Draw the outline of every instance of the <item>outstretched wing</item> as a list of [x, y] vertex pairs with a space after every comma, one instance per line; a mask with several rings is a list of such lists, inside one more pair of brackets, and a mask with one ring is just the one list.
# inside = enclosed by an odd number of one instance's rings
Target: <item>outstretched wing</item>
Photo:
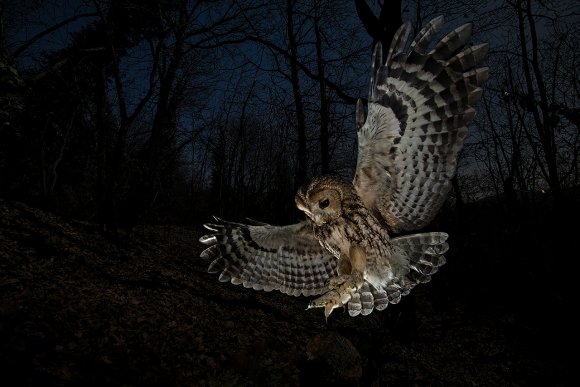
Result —
[[206, 224], [205, 227], [214, 233], [199, 238], [201, 242], [210, 246], [201, 253], [201, 258], [212, 259], [207, 272], [220, 272], [219, 280], [223, 282], [229, 281], [234, 284], [241, 284], [245, 287], [267, 291], [278, 290], [286, 294], [296, 296], [303, 295], [307, 296], [320, 294], [329, 290], [328, 279], [336, 275], [337, 259], [320, 245], [313, 235], [312, 226], [306, 221], [297, 224], [285, 226], [274, 226], [266, 224], [248, 225], [218, 220], [217, 224]]
[[446, 199], [456, 167], [456, 159], [467, 133], [466, 126], [474, 116], [473, 106], [481, 95], [481, 86], [487, 77], [489, 69], [476, 67], [488, 50], [488, 44], [465, 47], [471, 36], [471, 24], [466, 24], [456, 29], [441, 39], [433, 49], [427, 51], [435, 35], [444, 23], [441, 15], [432, 21], [419, 32], [408, 49], [405, 48], [410, 29], [410, 23], [404, 24], [397, 32], [390, 47], [386, 61], [382, 62], [382, 51], [379, 43], [374, 51], [367, 117], [365, 121], [362, 103], [357, 103], [358, 155], [356, 174], [353, 182], [363, 202], [381, 215], [395, 232], [410, 231], [426, 226], [435, 216]]

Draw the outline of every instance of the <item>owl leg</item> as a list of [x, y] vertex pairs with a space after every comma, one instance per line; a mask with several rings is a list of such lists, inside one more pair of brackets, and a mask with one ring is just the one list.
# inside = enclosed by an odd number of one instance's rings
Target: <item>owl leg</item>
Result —
[[[351, 246], [349, 253], [348, 260], [350, 264], [350, 272], [339, 272], [338, 276], [330, 279], [330, 285], [331, 290], [320, 297], [314, 300], [309, 304], [308, 308], [325, 307], [324, 313], [326, 318], [330, 315], [335, 308], [345, 305], [350, 301], [353, 293], [361, 288], [364, 283], [364, 271], [366, 267], [366, 255], [363, 248], [356, 246]], [[345, 264], [339, 264], [339, 268], [343, 270], [349, 266]]]

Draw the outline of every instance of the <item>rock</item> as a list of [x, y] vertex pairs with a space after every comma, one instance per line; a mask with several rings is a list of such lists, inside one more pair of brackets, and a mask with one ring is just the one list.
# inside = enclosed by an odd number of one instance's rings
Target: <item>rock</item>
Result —
[[313, 337], [311, 341], [307, 344], [306, 352], [308, 360], [302, 375], [303, 382], [311, 384], [312, 383], [326, 385], [357, 386], [362, 376], [362, 358], [355, 346], [346, 338], [335, 332], [326, 332]]

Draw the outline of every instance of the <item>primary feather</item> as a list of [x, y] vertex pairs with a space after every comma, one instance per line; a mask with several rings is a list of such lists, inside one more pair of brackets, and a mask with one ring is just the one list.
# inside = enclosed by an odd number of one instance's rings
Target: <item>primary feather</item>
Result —
[[457, 156], [462, 147], [467, 131], [466, 125], [474, 118], [474, 106], [481, 94], [481, 85], [487, 77], [487, 68], [476, 68], [487, 51], [487, 44], [470, 47], [465, 47], [471, 36], [471, 24], [465, 24], [443, 37], [432, 50], [428, 51], [434, 37], [442, 25], [444, 17], [438, 17], [430, 22], [417, 35], [406, 52], [404, 48], [410, 28], [408, 23], [401, 26], [391, 45], [386, 62], [382, 64], [380, 43], [374, 50], [367, 118], [365, 122], [361, 104], [357, 104], [358, 140], [359, 153], [354, 183], [361, 198], [367, 207], [372, 208], [384, 219], [394, 232], [411, 231], [425, 227], [438, 212], [447, 197], [456, 168]]
[[264, 224], [255, 226], [223, 221], [218, 219], [217, 223], [204, 226], [214, 233], [199, 238], [201, 242], [210, 246], [201, 253], [202, 258], [211, 260], [208, 272], [220, 273], [218, 280], [266, 291], [277, 290], [289, 295], [316, 295], [328, 290], [328, 279], [336, 274], [337, 259], [323, 248], [313, 235], [311, 226], [306, 222], [285, 226], [275, 226]]

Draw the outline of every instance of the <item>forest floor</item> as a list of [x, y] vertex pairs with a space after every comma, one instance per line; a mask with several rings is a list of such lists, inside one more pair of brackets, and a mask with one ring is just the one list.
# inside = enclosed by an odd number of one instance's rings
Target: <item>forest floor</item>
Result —
[[572, 384], [571, 360], [555, 341], [566, 334], [552, 335], [540, 320], [524, 317], [504, 306], [478, 308], [470, 298], [441, 303], [437, 298], [437, 274], [431, 283], [417, 287], [409, 301], [366, 316], [353, 318], [337, 309], [326, 323], [321, 310], [304, 310], [309, 299], [289, 297], [276, 292], [266, 293], [218, 282], [217, 277], [206, 272], [207, 262], [198, 258], [202, 247], [197, 241], [203, 229], [171, 226], [138, 227], [121, 240], [111, 241], [90, 225], [63, 219], [20, 203], [0, 201], [0, 386], [253, 386], [345, 385], [374, 386], [505, 386], [538, 385], [563, 386]]

